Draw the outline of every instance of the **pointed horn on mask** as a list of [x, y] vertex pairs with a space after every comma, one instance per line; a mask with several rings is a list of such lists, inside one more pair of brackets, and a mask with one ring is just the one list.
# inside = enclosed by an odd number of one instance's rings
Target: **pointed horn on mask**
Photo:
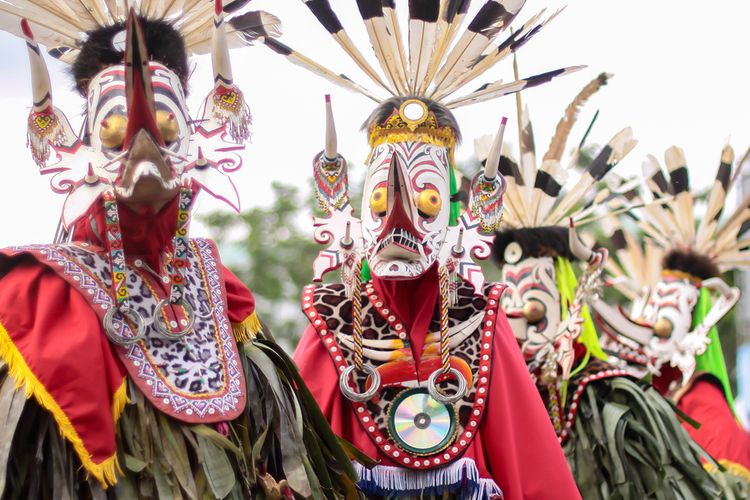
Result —
[[208, 100], [209, 104], [206, 108], [207, 115], [221, 126], [225, 126], [229, 136], [237, 143], [242, 144], [250, 138], [251, 113], [242, 92], [234, 83], [224, 18], [224, 9], [222, 0], [214, 0], [214, 29], [212, 39], [212, 62], [214, 77], [214, 89]]
[[214, 5], [214, 29], [212, 39], [212, 51], [211, 55], [215, 86], [221, 84], [228, 86], [233, 83], [233, 77], [224, 21], [223, 4], [222, 0], [215, 0]]
[[51, 85], [49, 73], [41, 51], [34, 37], [27, 19], [21, 19], [21, 26], [26, 42], [31, 70], [33, 98], [33, 106], [32, 111], [37, 113], [45, 111], [52, 106], [52, 98]]
[[26, 41], [31, 71], [33, 103], [28, 120], [28, 143], [31, 150], [33, 159], [38, 166], [43, 167], [50, 158], [50, 143], [57, 145], [61, 143], [64, 136], [63, 128], [53, 106], [52, 99], [50, 76], [40, 48], [34, 38], [33, 33], [27, 20], [22, 18], [21, 23], [22, 31]]
[[326, 136], [324, 153], [325, 157], [328, 161], [335, 161], [338, 155], [337, 150], [337, 137], [331, 102], [331, 98], [330, 94], [325, 94], [326, 112]]
[[476, 174], [471, 183], [470, 190], [469, 210], [479, 220], [482, 231], [491, 232], [498, 228], [502, 219], [503, 205], [503, 195], [506, 189], [506, 182], [502, 175], [498, 176], [504, 133], [508, 118], [502, 117], [500, 126], [494, 138], [486, 159], [484, 171]]
[[464, 232], [464, 228], [460, 228], [458, 236], [455, 244], [451, 251], [454, 257], [458, 257], [462, 256], [465, 252], [463, 245]]
[[147, 51], [141, 25], [133, 8], [131, 7], [126, 24], [126, 48], [125, 52], [126, 80], [126, 87], [128, 122], [123, 144], [127, 149], [137, 133], [143, 130], [149, 133], [155, 142], [162, 146], [166, 145], [156, 123], [154, 97]]
[[497, 173], [500, 160], [504, 133], [507, 122], [507, 117], [502, 117], [500, 126], [497, 133], [494, 138], [492, 145], [485, 163], [484, 178], [489, 181], [495, 179]]
[[591, 258], [594, 252], [584, 244], [578, 236], [573, 219], [569, 218], [569, 248], [574, 256], [583, 262], [588, 262]]
[[351, 236], [351, 221], [347, 221], [346, 226], [344, 238], [341, 239], [341, 244], [342, 248], [346, 249], [350, 249], [353, 247], [354, 241]]

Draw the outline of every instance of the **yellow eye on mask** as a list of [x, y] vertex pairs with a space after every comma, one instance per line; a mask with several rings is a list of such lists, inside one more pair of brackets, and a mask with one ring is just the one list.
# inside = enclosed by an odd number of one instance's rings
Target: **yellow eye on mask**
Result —
[[437, 190], [428, 188], [424, 190], [419, 194], [418, 201], [418, 208], [420, 213], [429, 218], [437, 215], [440, 211], [442, 203], [441, 197]]
[[101, 128], [99, 132], [100, 139], [105, 148], [116, 149], [122, 148], [127, 128], [128, 120], [125, 116], [117, 114], [113, 114], [104, 119], [101, 123]]
[[380, 186], [375, 188], [372, 193], [370, 199], [370, 206], [371, 210], [377, 214], [385, 214], [387, 210], [387, 188], [384, 186]]
[[177, 121], [174, 114], [170, 112], [162, 110], [157, 110], [156, 115], [156, 122], [163, 139], [168, 144], [174, 142], [178, 139], [179, 129]]

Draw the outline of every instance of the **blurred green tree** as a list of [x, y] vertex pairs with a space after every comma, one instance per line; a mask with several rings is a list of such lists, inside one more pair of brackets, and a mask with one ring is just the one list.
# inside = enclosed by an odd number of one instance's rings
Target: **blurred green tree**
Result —
[[312, 193], [301, 194], [298, 188], [275, 181], [271, 187], [275, 199], [271, 205], [251, 208], [238, 215], [225, 212], [215, 212], [201, 218], [221, 248], [225, 263], [240, 279], [250, 287], [256, 299], [259, 316], [280, 344], [289, 351], [293, 350], [306, 325], [306, 319], [301, 313], [299, 304], [302, 288], [312, 281], [312, 263], [321, 247], [311, 238], [312, 227], [311, 214], [316, 202]]

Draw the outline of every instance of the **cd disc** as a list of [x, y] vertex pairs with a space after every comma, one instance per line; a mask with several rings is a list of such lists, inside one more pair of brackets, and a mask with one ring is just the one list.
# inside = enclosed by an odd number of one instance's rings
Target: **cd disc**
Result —
[[408, 451], [417, 454], [431, 454], [440, 451], [449, 445], [454, 438], [456, 430], [455, 411], [452, 405], [447, 405], [434, 400], [423, 387], [402, 392], [394, 401], [389, 414], [389, 429], [392, 437], [400, 447]]

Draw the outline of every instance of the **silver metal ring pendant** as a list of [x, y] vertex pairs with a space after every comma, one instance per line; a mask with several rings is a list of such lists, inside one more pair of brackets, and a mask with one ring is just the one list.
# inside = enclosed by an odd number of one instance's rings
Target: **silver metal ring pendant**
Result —
[[355, 392], [349, 385], [348, 382], [350, 376], [356, 368], [354, 365], [350, 365], [341, 373], [339, 381], [340, 390], [347, 399], [354, 402], [363, 402], [372, 399], [378, 392], [380, 387], [381, 379], [379, 372], [373, 368], [367, 365], [363, 366], [364, 372], [371, 377], [371, 384], [369, 389], [364, 392], [360, 393]]
[[[146, 324], [143, 318], [137, 311], [130, 309], [124, 312], [119, 310], [115, 307], [109, 307], [105, 315], [103, 321], [103, 325], [105, 333], [111, 342], [119, 346], [126, 347], [145, 339]], [[127, 337], [120, 334], [116, 329], [114, 323], [114, 315], [118, 312], [122, 313], [123, 317], [135, 323], [135, 336], [131, 337]]]
[[427, 385], [428, 392], [433, 399], [444, 404], [451, 404], [458, 401], [464, 397], [468, 386], [466, 379], [456, 368], [450, 368], [448, 372], [454, 375], [458, 383], [458, 389], [455, 394], [448, 396], [444, 395], [437, 387], [437, 380], [439, 376], [443, 374], [442, 369], [435, 370], [429, 377]]
[[160, 301], [157, 306], [153, 322], [153, 325], [157, 333], [162, 337], [171, 340], [178, 340], [189, 334], [193, 329], [195, 322], [195, 315], [193, 309], [188, 302], [182, 300], [179, 304], [183, 306], [185, 310], [185, 315], [188, 322], [184, 329], [176, 331], [170, 331], [163, 316], [161, 315], [161, 311], [165, 306], [169, 304], [169, 299], [165, 298]]

